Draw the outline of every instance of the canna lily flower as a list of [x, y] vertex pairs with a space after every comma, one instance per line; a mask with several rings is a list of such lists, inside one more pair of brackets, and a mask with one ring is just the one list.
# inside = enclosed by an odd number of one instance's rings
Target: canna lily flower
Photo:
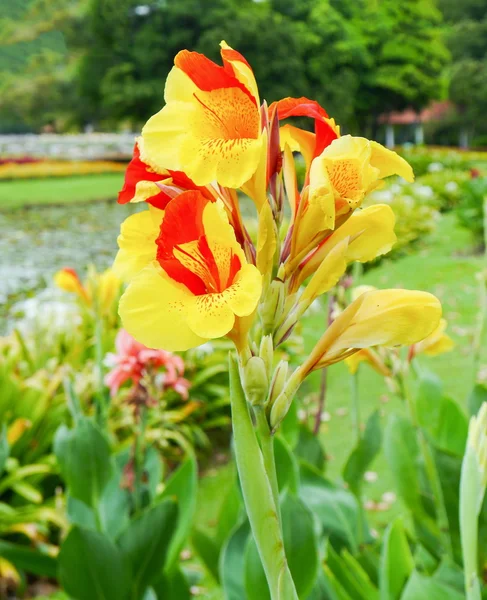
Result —
[[140, 139], [135, 142], [133, 157], [127, 168], [123, 187], [118, 196], [118, 203], [122, 204], [145, 201], [156, 208], [164, 209], [169, 201], [177, 194], [187, 190], [199, 190], [204, 194], [211, 197], [209, 190], [195, 185], [183, 172], [161, 169], [157, 172], [141, 161], [139, 145], [141, 141]]
[[437, 328], [426, 338], [410, 347], [408, 359], [411, 361], [416, 356], [421, 353], [430, 356], [435, 356], [452, 350], [455, 345], [453, 341], [445, 332], [447, 325], [447, 321], [442, 318]]
[[[262, 291], [262, 277], [258, 269], [247, 261], [241, 247], [236, 240], [235, 234], [221, 201], [211, 202], [199, 192], [188, 191], [174, 198], [167, 206], [159, 226], [159, 233], [154, 243], [152, 234], [142, 245], [134, 242], [144, 229], [129, 232], [134, 222], [127, 220], [122, 228], [122, 239], [131, 240], [130, 244], [121, 247], [125, 257], [140, 266], [146, 261], [146, 265], [131, 281], [120, 302], [119, 311], [125, 329], [139, 341], [149, 347], [170, 350], [185, 350], [199, 345], [209, 340], [227, 335], [232, 338], [245, 336], [248, 325], [241, 326], [256, 309]], [[119, 268], [123, 259], [116, 257]]]
[[135, 386], [150, 371], [155, 372], [164, 367], [165, 371], [163, 381], [164, 388], [171, 388], [178, 392], [186, 400], [188, 396], [189, 382], [182, 377], [184, 373], [184, 363], [182, 358], [164, 350], [152, 350], [137, 341], [122, 328], [117, 334], [115, 342], [116, 354], [108, 353], [105, 363], [112, 368], [105, 378], [105, 383], [109, 388], [112, 396], [116, 395], [119, 389], [126, 381], [131, 380]]
[[90, 308], [94, 307], [104, 315], [109, 313], [119, 295], [121, 286], [121, 280], [113, 269], [108, 269], [99, 274], [93, 267], [89, 267], [86, 279], [83, 283], [80, 279], [79, 276], [75, 270], [71, 268], [63, 268], [54, 275], [54, 282], [60, 289], [77, 295], [82, 304]]
[[345, 222], [353, 211], [360, 206], [365, 196], [381, 185], [383, 178], [393, 175], [399, 175], [408, 181], [413, 181], [414, 177], [411, 167], [407, 162], [394, 152], [385, 148], [377, 143], [363, 138], [346, 135], [334, 140], [312, 161], [309, 174], [309, 185], [304, 191], [295, 217], [291, 251], [291, 256], [305, 254], [318, 244], [332, 231]]
[[361, 295], [340, 314], [326, 331], [301, 369], [305, 374], [346, 358], [362, 348], [381, 346], [389, 347], [414, 344], [426, 338], [438, 327], [441, 317], [441, 304], [435, 296], [426, 292], [395, 289], [370, 291]]
[[223, 66], [218, 66], [202, 54], [185, 50], [178, 53], [166, 81], [165, 92], [166, 105], [161, 111], [149, 119], [142, 132], [141, 159], [157, 172], [166, 169], [182, 171], [199, 186], [207, 185], [213, 181], [230, 188], [238, 188], [252, 177], [261, 161], [262, 131], [257, 85], [251, 68], [243, 56], [222, 42]]

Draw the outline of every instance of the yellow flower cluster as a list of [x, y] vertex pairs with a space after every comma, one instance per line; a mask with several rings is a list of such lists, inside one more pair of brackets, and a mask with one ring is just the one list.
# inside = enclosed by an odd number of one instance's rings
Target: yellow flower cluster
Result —
[[65, 177], [79, 175], [83, 175], [124, 172], [126, 169], [126, 165], [122, 163], [106, 161], [64, 161], [42, 160], [44, 161], [22, 163], [8, 162], [0, 165], [0, 180], [8, 180], [59, 177]]

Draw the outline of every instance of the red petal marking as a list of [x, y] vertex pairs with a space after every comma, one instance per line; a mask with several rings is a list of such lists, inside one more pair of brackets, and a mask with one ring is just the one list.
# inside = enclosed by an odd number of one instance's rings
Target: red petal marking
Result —
[[228, 70], [229, 66], [232, 70], [231, 73], [233, 73], [233, 68], [231, 64], [233, 62], [241, 62], [243, 63], [252, 70], [251, 66], [242, 54], [237, 51], [233, 49], [221, 48], [221, 54], [225, 69]]
[[206, 281], [206, 287], [208, 292], [221, 292], [225, 288], [221, 285], [219, 269], [208, 243], [206, 235], [203, 235], [198, 242], [198, 248], [205, 263], [206, 269], [209, 274], [209, 281]]
[[232, 257], [230, 267], [228, 280], [226, 286], [227, 289], [233, 282], [238, 272], [240, 271], [241, 267], [241, 262], [239, 256], [233, 253]]
[[203, 211], [209, 200], [197, 191], [188, 191], [181, 194], [168, 203], [158, 237], [156, 241], [157, 249], [157, 260], [161, 266], [171, 278], [185, 285], [192, 292], [197, 295], [206, 293], [206, 286], [202, 279], [185, 267], [176, 259], [173, 252], [175, 247], [198, 239], [204, 235], [203, 220]]
[[327, 146], [329, 146], [338, 136], [336, 132], [327, 121], [318, 118], [315, 122], [316, 142], [314, 154], [314, 157], [319, 156]]
[[256, 106], [256, 101], [251, 93], [233, 74], [233, 69], [231, 74], [223, 67], [218, 65], [200, 53], [182, 50], [175, 57], [174, 64], [186, 74], [201, 91], [211, 91], [216, 89], [237, 87], [246, 93]]
[[277, 102], [272, 103], [268, 110], [271, 111], [277, 107], [278, 117], [281, 120], [295, 116], [307, 116], [315, 119], [328, 118], [327, 112], [315, 101], [305, 97], [295, 98], [288, 97]]
[[[211, 199], [211, 194], [206, 188], [197, 186], [186, 174], [180, 171], [174, 171], [168, 170], [163, 174], [154, 172], [148, 165], [140, 160], [140, 151], [136, 142], [134, 148], [133, 157], [126, 170], [124, 186], [118, 196], [118, 203], [123, 204], [129, 203], [134, 197], [137, 183], [141, 181], [150, 181], [157, 182], [169, 177], [173, 178], [173, 184], [185, 190], [199, 190]], [[157, 208], [164, 210], [172, 198], [167, 194], [162, 191], [147, 199], [148, 203]]]

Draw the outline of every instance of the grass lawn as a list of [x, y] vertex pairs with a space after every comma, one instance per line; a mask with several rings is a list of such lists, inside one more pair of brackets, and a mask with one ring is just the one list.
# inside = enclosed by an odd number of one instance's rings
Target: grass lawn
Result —
[[0, 210], [40, 205], [74, 203], [78, 203], [100, 200], [114, 199], [123, 184], [123, 173], [107, 173], [102, 174], [67, 177], [6, 181], [0, 182]]

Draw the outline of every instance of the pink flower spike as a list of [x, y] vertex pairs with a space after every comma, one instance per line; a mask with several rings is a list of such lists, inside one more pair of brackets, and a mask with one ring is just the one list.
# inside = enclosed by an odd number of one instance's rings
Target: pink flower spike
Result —
[[108, 353], [105, 362], [111, 369], [105, 378], [105, 383], [110, 388], [110, 392], [113, 397], [126, 381], [131, 380], [136, 386], [147, 372], [165, 367], [164, 379], [164, 387], [170, 387], [176, 390], [183, 398], [187, 399], [190, 383], [181, 377], [184, 373], [184, 362], [182, 358], [166, 351], [150, 349], [138, 342], [126, 330], [122, 329], [117, 334], [115, 342], [116, 353]]

